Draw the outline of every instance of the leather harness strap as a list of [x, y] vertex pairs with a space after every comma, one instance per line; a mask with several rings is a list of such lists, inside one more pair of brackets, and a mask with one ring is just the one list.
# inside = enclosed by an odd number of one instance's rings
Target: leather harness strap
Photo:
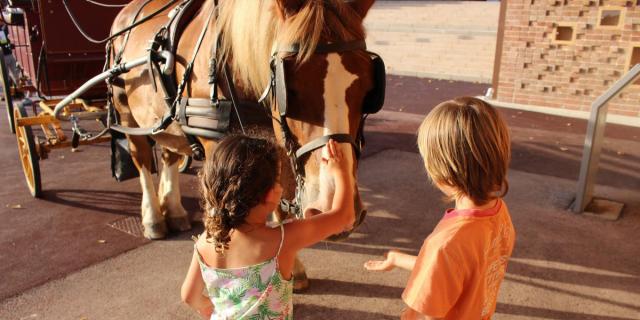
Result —
[[[360, 158], [363, 136], [359, 133], [355, 140], [349, 133], [338, 133], [326, 135], [316, 138], [301, 146], [295, 140], [287, 122], [288, 101], [284, 60], [283, 56], [300, 53], [300, 44], [294, 44], [287, 46], [280, 46], [273, 54], [271, 60], [271, 80], [258, 101], [263, 102], [271, 92], [271, 100], [277, 103], [279, 119], [277, 121], [280, 125], [285, 147], [291, 163], [296, 182], [295, 203], [282, 199], [281, 210], [300, 217], [303, 213], [301, 207], [305, 178], [304, 167], [300, 160], [306, 155], [326, 145], [332, 139], [340, 143], [348, 143], [352, 145], [356, 157]], [[313, 54], [340, 53], [350, 51], [362, 50], [366, 51], [366, 44], [364, 40], [357, 40], [348, 42], [320, 44], [315, 49]], [[363, 126], [363, 120], [359, 125]]]
[[307, 143], [301, 147], [296, 151], [296, 158], [299, 159], [306, 154], [318, 149], [326, 145], [331, 139], [339, 143], [349, 143], [353, 146], [356, 153], [356, 157], [359, 158], [360, 154], [360, 147], [356, 146], [350, 134], [331, 134], [329, 135], [325, 135], [315, 139]]
[[[185, 69], [182, 80], [179, 84], [175, 95], [172, 97], [167, 96], [165, 100], [174, 99], [170, 104], [168, 103], [169, 108], [165, 113], [160, 121], [157, 122], [154, 126], [145, 128], [138, 128], [126, 127], [116, 124], [111, 124], [110, 128], [119, 132], [130, 135], [152, 135], [157, 134], [165, 130], [176, 118], [176, 109], [182, 98], [182, 94], [191, 75], [193, 70], [193, 65], [206, 33], [211, 20], [215, 11], [215, 8], [209, 13], [203, 29], [200, 34], [194, 50], [193, 56]], [[173, 19], [171, 19], [169, 23], [173, 23]], [[163, 90], [167, 88], [163, 85]], [[152, 83], [156, 80], [152, 79]], [[154, 68], [153, 63], [151, 67]], [[152, 53], [149, 54], [153, 57]], [[165, 90], [165, 96], [167, 93]]]
[[[287, 46], [280, 46], [276, 52], [274, 52], [272, 59], [272, 79], [269, 84], [270, 88], [265, 89], [263, 96], [267, 95], [269, 91], [275, 94], [275, 99], [277, 103], [281, 127], [287, 148], [293, 148], [296, 144], [293, 140], [290, 130], [286, 121], [288, 103], [284, 60], [281, 56], [282, 53], [289, 54], [299, 52], [300, 48], [299, 44], [294, 44]], [[349, 143], [354, 147], [355, 155], [359, 157], [361, 152], [360, 147], [361, 135], [357, 136], [358, 141], [355, 141], [348, 133], [337, 133], [323, 136], [315, 139], [308, 143], [300, 147], [293, 153], [291, 153], [292, 161], [296, 166], [295, 170], [300, 171], [298, 160], [307, 153], [311, 152], [326, 145], [330, 139], [335, 138], [336, 142]], [[316, 47], [314, 53], [319, 54], [336, 53], [359, 50], [366, 50], [366, 42], [363, 40], [356, 40], [346, 42], [321, 44]]]

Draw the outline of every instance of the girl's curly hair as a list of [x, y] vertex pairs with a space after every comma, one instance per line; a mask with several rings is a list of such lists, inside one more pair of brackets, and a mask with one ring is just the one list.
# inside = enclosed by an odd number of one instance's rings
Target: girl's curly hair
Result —
[[231, 230], [237, 228], [243, 224], [251, 209], [260, 203], [266, 194], [277, 183], [279, 164], [279, 149], [276, 144], [266, 139], [254, 138], [243, 135], [235, 135], [223, 139], [218, 145], [212, 155], [208, 157], [200, 173], [200, 190], [203, 208], [205, 212], [204, 222], [206, 233], [206, 240], [214, 243], [216, 252], [222, 253], [229, 248], [230, 234]]

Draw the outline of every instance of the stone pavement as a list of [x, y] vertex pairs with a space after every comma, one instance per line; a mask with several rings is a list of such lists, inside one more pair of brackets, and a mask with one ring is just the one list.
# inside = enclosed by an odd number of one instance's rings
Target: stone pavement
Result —
[[500, 3], [479, 1], [377, 1], [364, 20], [368, 35], [367, 42], [369, 50], [379, 53], [385, 60], [390, 74], [491, 83], [494, 62]]

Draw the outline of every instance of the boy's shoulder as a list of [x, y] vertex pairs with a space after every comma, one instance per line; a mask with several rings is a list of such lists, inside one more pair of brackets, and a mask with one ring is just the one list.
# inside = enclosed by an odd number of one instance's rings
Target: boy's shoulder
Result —
[[458, 219], [446, 219], [450, 221], [442, 221], [424, 241], [423, 246], [431, 250], [442, 250], [451, 249], [457, 247], [462, 240], [463, 240], [466, 233], [465, 230], [469, 228], [467, 223]]
[[455, 249], [466, 246], [470, 243], [475, 241], [474, 239], [484, 237], [486, 226], [482, 220], [472, 219], [461, 217], [456, 218], [449, 218], [444, 220], [438, 226], [425, 240], [425, 245], [428, 244], [432, 248], [436, 247], [446, 249]]

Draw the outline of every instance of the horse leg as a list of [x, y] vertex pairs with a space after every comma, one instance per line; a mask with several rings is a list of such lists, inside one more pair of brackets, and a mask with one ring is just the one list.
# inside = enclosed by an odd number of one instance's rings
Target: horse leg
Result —
[[306, 274], [306, 270], [304, 266], [296, 254], [294, 265], [293, 273], [294, 281], [293, 290], [298, 293], [306, 291], [309, 287], [309, 282], [308, 278]]
[[179, 154], [172, 152], [165, 148], [162, 148], [162, 161], [163, 167], [161, 173], [159, 185], [159, 195], [161, 212], [166, 219], [169, 230], [174, 231], [186, 231], [191, 229], [190, 222], [186, 211], [181, 204], [181, 196], [179, 182], [179, 178], [178, 163], [181, 158]]
[[141, 207], [142, 223], [145, 237], [149, 239], [160, 239], [165, 237], [167, 233], [167, 227], [164, 218], [161, 213], [159, 200], [156, 193], [151, 171], [153, 158], [153, 152], [146, 136], [128, 136], [129, 143], [132, 159], [140, 174], [140, 181], [142, 189], [142, 200]]

